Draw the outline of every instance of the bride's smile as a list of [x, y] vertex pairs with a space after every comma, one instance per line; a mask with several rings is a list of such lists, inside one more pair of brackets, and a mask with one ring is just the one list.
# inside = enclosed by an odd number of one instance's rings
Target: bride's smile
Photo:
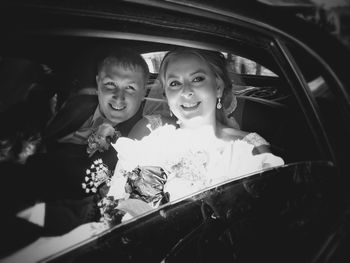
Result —
[[200, 104], [202, 102], [198, 101], [200, 102], [190, 103], [187, 102], [182, 104], [181, 107], [185, 110], [196, 110]]
[[203, 124], [215, 124], [215, 115], [217, 98], [222, 96], [222, 90], [218, 88], [217, 78], [207, 64], [198, 56], [185, 54], [172, 59], [168, 66], [167, 71], [168, 72], [165, 76], [165, 90], [169, 105], [173, 112], [184, 126], [189, 126]]

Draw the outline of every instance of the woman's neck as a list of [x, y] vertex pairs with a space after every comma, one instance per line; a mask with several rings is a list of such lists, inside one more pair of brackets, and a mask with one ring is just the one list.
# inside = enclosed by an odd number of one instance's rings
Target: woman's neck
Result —
[[216, 131], [216, 120], [204, 120], [200, 118], [197, 117], [190, 120], [182, 121], [178, 121], [179, 127], [182, 129], [188, 129], [186, 130], [195, 129], [200, 129], [203, 127], [209, 128], [210, 129], [214, 131]]
[[215, 114], [215, 112], [212, 113], [214, 114], [210, 114], [206, 116], [200, 116], [194, 117], [190, 119], [186, 119], [182, 121], [180, 120], [178, 120], [179, 127], [182, 129], [199, 129], [202, 127], [209, 127], [214, 131], [216, 131], [217, 122]]
[[220, 136], [221, 132], [219, 131], [220, 129], [217, 125], [216, 121], [214, 122], [196, 122], [192, 120], [191, 121], [185, 122], [178, 122], [180, 129], [186, 130], [189, 131], [198, 131], [198, 134], [200, 134], [205, 131], [205, 132], [207, 135], [212, 134], [212, 136], [214, 136], [218, 138], [220, 138]]

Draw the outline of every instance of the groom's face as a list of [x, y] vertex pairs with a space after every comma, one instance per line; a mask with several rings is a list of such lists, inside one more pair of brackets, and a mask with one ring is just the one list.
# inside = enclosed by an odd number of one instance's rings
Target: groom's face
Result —
[[145, 95], [145, 77], [142, 68], [137, 66], [132, 68], [127, 68], [115, 62], [111, 62], [104, 65], [96, 78], [98, 87], [98, 96], [100, 109], [103, 115], [115, 125], [125, 121], [134, 116], [138, 110]]

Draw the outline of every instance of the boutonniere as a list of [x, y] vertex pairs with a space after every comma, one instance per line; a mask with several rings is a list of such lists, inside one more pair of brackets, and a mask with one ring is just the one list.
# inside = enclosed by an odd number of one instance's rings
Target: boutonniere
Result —
[[86, 175], [82, 184], [82, 188], [84, 189], [86, 193], [96, 193], [99, 187], [105, 183], [109, 186], [110, 181], [112, 174], [112, 173], [108, 168], [103, 162], [102, 159], [98, 159], [93, 162], [93, 163], [90, 168], [86, 170]]
[[102, 152], [109, 149], [111, 143], [115, 143], [120, 136], [121, 138], [121, 134], [119, 131], [115, 130], [113, 126], [109, 123], [103, 123], [98, 127], [96, 131], [92, 132], [87, 141], [88, 143], [87, 152], [90, 158], [96, 151]]

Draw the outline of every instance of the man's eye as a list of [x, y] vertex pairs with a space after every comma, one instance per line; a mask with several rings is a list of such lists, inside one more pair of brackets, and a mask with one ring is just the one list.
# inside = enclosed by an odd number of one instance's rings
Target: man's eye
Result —
[[195, 77], [193, 80], [193, 82], [202, 82], [205, 78], [201, 76], [197, 76], [199, 77]]
[[107, 82], [103, 84], [105, 85], [104, 86], [109, 89], [112, 89], [116, 87], [116, 85], [112, 82]]

